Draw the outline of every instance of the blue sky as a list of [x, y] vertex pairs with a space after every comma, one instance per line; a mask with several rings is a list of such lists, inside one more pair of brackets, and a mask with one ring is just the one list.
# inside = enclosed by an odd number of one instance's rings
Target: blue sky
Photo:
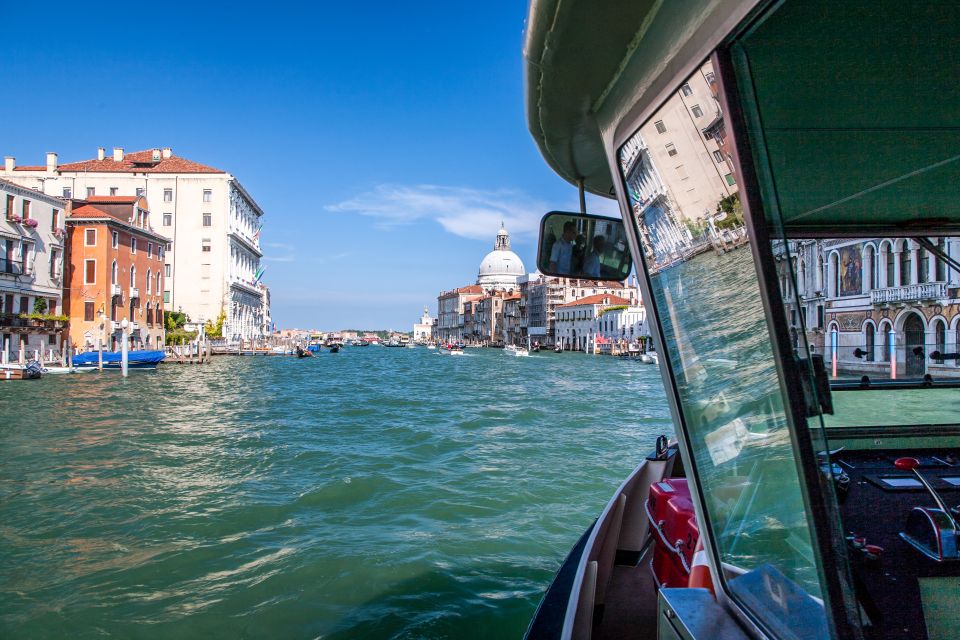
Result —
[[[0, 44], [8, 96], [0, 104], [4, 126], [0, 155], [15, 155], [19, 164], [43, 164], [45, 151], [58, 151], [61, 163], [94, 157], [98, 146], [131, 150], [170, 146], [178, 155], [234, 173], [265, 211], [262, 245], [277, 326], [326, 329], [353, 327], [410, 329], [425, 304], [434, 312], [438, 291], [472, 283], [503, 219], [511, 233], [515, 250], [532, 271], [538, 220], [546, 210], [576, 208], [577, 192], [547, 169], [526, 129], [523, 104], [522, 43], [526, 3], [496, 0], [488, 3], [427, 2], [305, 3], [43, 3], [5, 3], [0, 14], [8, 28]], [[599, 213], [616, 211], [612, 202], [590, 199], [588, 208]]]

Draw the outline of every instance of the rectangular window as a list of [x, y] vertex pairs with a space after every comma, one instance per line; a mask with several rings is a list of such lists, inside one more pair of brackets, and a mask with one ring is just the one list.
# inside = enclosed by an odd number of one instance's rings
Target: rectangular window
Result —
[[165, 304], [169, 304], [170, 302], [170, 292], [169, 290], [165, 290], [163, 296], [164, 305]]
[[211, 248], [209, 244], [203, 244], [202, 247], [202, 252], [210, 252], [211, 250]]
[[692, 114], [695, 118], [699, 118], [703, 116], [703, 112], [700, 106], [698, 105], [694, 105], [691, 109]]
[[162, 218], [163, 220], [163, 226], [167, 227], [172, 226], [172, 214], [170, 213], [164, 213]]
[[137, 248], [137, 238], [133, 237], [131, 237], [130, 249], [132, 254], [136, 254]]
[[205, 227], [210, 227], [212, 224], [212, 214], [208, 213], [202, 213], [202, 225]]
[[70, 187], [64, 187], [62, 190], [62, 197], [67, 199], [72, 198], [72, 188]]
[[95, 318], [95, 303], [91, 301], [86, 301], [84, 304], [84, 321], [93, 322]]
[[22, 203], [22, 218], [25, 222], [30, 219], [31, 205], [31, 201], [24, 199]]
[[203, 202], [207, 203], [212, 202], [212, 190], [209, 190], [205, 189], [204, 191], [203, 189]]
[[172, 265], [168, 264], [164, 265], [164, 273], [167, 278], [171, 277], [172, 269]]
[[87, 187], [86, 190], [86, 196], [89, 198], [95, 196], [95, 187]]
[[6, 198], [6, 216], [7, 220], [10, 220], [14, 214], [14, 201], [15, 197], [8, 194]]
[[59, 251], [55, 250], [51, 250], [50, 255], [50, 269], [49, 274], [51, 278], [55, 278], [59, 277], [60, 273], [59, 264], [60, 260], [60, 256]]
[[96, 284], [96, 259], [88, 259], [84, 261], [84, 284]]
[[678, 152], [677, 151], [673, 143], [669, 143], [665, 145], [666, 150], [669, 156], [676, 156]]
[[90, 247], [96, 246], [97, 240], [97, 229], [86, 229], [84, 236], [84, 245]]
[[145, 189], [143, 188], [136, 188], [136, 195], [137, 197], [141, 197], [145, 195]]
[[116, 187], [110, 187], [109, 190], [109, 195], [112, 196], [116, 196], [118, 193], [118, 188]]
[[655, 126], [658, 133], [665, 133], [667, 130], [665, 125], [662, 120], [655, 122]]
[[686, 83], [682, 85], [681, 90], [682, 95], [686, 97], [692, 95], [692, 90], [688, 83]]
[[153, 244], [148, 242], [147, 247], [147, 256], [148, 258], [152, 258], [153, 254]]
[[51, 215], [52, 220], [51, 229], [55, 231], [59, 228], [60, 210], [56, 209], [52, 209], [52, 217]]
[[112, 245], [111, 245], [114, 249], [118, 248], [119, 242], [119, 236], [117, 231], [113, 231], [112, 234]]
[[711, 153], [713, 153], [714, 158], [717, 163], [723, 162], [724, 160], [723, 154], [718, 150], [715, 150]]
[[725, 177], [726, 181], [729, 186], [732, 186], [736, 184], [735, 180], [732, 174], [727, 174]]
[[170, 188], [165, 188], [163, 194], [163, 202], [173, 202], [173, 190]]

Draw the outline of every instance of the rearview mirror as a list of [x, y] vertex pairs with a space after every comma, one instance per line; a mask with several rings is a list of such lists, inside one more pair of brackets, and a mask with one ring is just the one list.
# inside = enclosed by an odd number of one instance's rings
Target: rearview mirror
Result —
[[574, 213], [552, 212], [545, 215], [541, 221], [539, 245], [537, 255], [537, 265], [540, 272], [547, 275], [563, 277], [622, 282], [628, 278], [633, 266], [623, 221], [619, 219]]

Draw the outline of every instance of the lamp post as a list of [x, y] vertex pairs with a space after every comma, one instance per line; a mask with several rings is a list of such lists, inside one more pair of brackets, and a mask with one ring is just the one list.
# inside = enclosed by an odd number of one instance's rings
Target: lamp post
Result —
[[129, 322], [125, 317], [121, 322], [122, 337], [121, 352], [121, 369], [123, 378], [128, 376], [128, 332]]

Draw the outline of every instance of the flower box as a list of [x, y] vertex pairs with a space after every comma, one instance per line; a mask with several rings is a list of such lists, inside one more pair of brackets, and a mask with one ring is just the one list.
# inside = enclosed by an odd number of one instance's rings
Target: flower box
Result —
[[18, 224], [22, 222], [22, 217], [19, 215], [14, 214], [10, 217], [10, 221], [14, 223]]
[[26, 226], [34, 229], [38, 227], [39, 223], [38, 220], [34, 219], [29, 219], [23, 222]]

